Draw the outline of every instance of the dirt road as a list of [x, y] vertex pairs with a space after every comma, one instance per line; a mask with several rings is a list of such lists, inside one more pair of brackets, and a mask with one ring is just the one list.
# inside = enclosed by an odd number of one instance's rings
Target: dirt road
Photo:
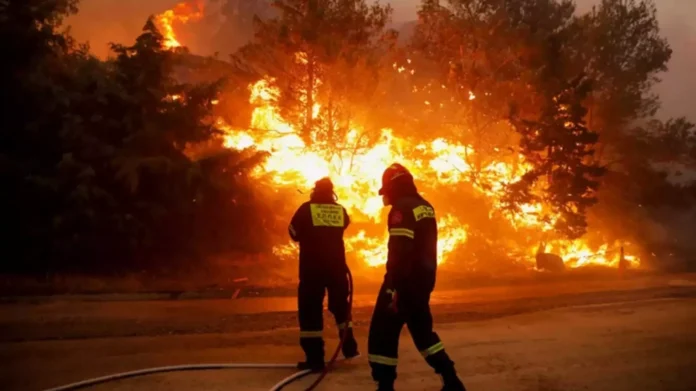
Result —
[[[693, 276], [676, 280], [628, 281], [605, 287], [543, 285], [523, 292], [501, 288], [478, 291], [440, 292], [435, 301], [434, 310], [438, 330], [470, 390], [551, 391], [591, 390], [696, 390], [696, 289]], [[230, 362], [293, 362], [301, 356], [296, 344], [297, 333], [291, 300], [279, 298], [277, 303], [258, 301], [230, 306], [219, 300], [175, 302], [105, 302], [45, 301], [33, 303], [7, 303], [0, 305], [0, 384], [7, 390], [38, 390], [99, 375], [154, 366], [193, 363]], [[157, 375], [100, 386], [93, 390], [267, 390], [277, 381], [291, 373], [286, 370], [193, 372]], [[415, 350], [405, 330], [401, 351], [398, 390], [438, 390], [437, 380]], [[372, 390], [367, 361], [363, 358], [337, 369], [320, 388], [324, 390]], [[363, 347], [370, 310], [366, 299], [356, 310], [357, 332]], [[285, 390], [302, 390], [302, 383]], [[259, 311], [266, 304], [273, 312]], [[327, 335], [333, 336], [333, 329], [327, 329]], [[329, 338], [328, 347], [336, 341]]]

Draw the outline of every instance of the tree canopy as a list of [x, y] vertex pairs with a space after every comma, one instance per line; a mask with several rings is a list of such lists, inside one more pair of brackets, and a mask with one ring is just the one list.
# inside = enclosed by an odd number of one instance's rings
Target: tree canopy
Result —
[[[239, 52], [239, 57], [259, 72], [259, 76], [273, 78], [280, 90], [278, 104], [284, 117], [300, 131], [306, 143], [310, 145], [317, 142], [325, 148], [332, 145], [341, 145], [346, 135], [357, 123], [367, 127], [374, 121], [372, 115], [365, 115], [364, 110], [379, 95], [377, 88], [381, 69], [385, 68], [390, 48], [395, 44], [396, 33], [386, 28], [392, 8], [376, 3], [370, 5], [364, 0], [272, 0], [272, 4], [278, 11], [278, 17], [264, 20], [256, 18], [256, 38]], [[318, 101], [323, 102], [315, 113]]]
[[[185, 84], [172, 78], [178, 54], [162, 48], [163, 38], [150, 18], [133, 45], [112, 44], [113, 57], [103, 62], [90, 55], [87, 47], [75, 45], [67, 33], [58, 31], [62, 17], [74, 9], [75, 1], [40, 1], [3, 3], [0, 44], [4, 50], [21, 47], [23, 54], [3, 63], [4, 92], [8, 105], [2, 105], [4, 121], [0, 151], [3, 179], [7, 187], [2, 196], [7, 237], [3, 242], [5, 254], [12, 254], [2, 265], [3, 270], [24, 272], [51, 271], [109, 271], [151, 267], [167, 257], [170, 264], [204, 255], [231, 246], [265, 246], [263, 228], [256, 220], [253, 190], [245, 178], [264, 156], [223, 149], [211, 114], [221, 83]], [[209, 144], [208, 150], [219, 152], [195, 157], [186, 151], [200, 144]], [[239, 223], [258, 228], [257, 234], [250, 235], [248, 230], [235, 228]]]
[[[519, 151], [533, 166], [518, 182], [509, 184], [507, 201], [512, 210], [529, 201], [542, 200], [561, 216], [556, 226], [557, 233], [572, 238], [584, 234], [589, 221], [597, 227], [613, 227], [608, 232], [622, 232], [622, 239], [640, 241], [645, 235], [627, 232], [641, 224], [624, 224], [646, 207], [649, 193], [655, 206], [676, 206], [674, 197], [680, 200], [679, 205], [693, 205], [689, 193], [670, 183], [658, 163], [687, 162], [693, 142], [693, 125], [683, 118], [663, 122], [653, 119], [660, 103], [652, 88], [666, 69], [672, 50], [659, 32], [654, 1], [648, 0], [603, 0], [588, 13], [578, 14], [572, 1], [548, 0], [481, 1], [477, 0], [423, 0], [411, 50], [437, 64], [439, 79], [466, 108], [454, 122], [474, 135], [473, 145], [486, 148], [480, 140], [507, 126], [514, 128], [519, 137]], [[673, 196], [657, 197], [657, 189], [670, 190]], [[615, 186], [617, 177], [626, 178], [620, 183], [633, 182], [633, 186]], [[532, 186], [543, 179], [545, 184], [532, 191]]]

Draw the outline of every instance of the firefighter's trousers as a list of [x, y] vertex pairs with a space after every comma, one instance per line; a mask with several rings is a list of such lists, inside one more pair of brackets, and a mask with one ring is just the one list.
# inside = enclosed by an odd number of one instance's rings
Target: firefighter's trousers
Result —
[[382, 285], [370, 324], [368, 344], [368, 358], [372, 371], [372, 376], [375, 381], [389, 383], [396, 379], [396, 369], [398, 358], [398, 351], [399, 337], [404, 324], [406, 324], [417, 348], [430, 366], [439, 374], [447, 376], [454, 373], [454, 364], [445, 352], [444, 347], [438, 336], [433, 330], [433, 321], [429, 305], [430, 291], [414, 292], [398, 292], [397, 303], [398, 311], [394, 312], [389, 307], [391, 300], [391, 296]]
[[335, 272], [315, 273], [305, 273], [301, 275], [298, 291], [298, 311], [300, 327], [300, 343], [305, 353], [308, 363], [324, 362], [323, 319], [323, 303], [326, 290], [328, 292], [328, 308], [335, 318], [340, 337], [347, 333], [342, 350], [345, 357], [351, 357], [357, 354], [357, 343], [353, 335], [351, 316], [348, 305], [349, 285], [346, 269]]

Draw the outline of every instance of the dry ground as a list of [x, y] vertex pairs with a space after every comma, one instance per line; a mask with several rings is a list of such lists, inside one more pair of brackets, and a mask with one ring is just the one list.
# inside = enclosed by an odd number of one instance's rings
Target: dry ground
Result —
[[[432, 301], [438, 330], [470, 390], [551, 391], [591, 390], [696, 390], [696, 276], [667, 276], [608, 282], [598, 281], [438, 292]], [[4, 390], [39, 390], [89, 377], [161, 365], [222, 362], [293, 362], [299, 358], [293, 298], [224, 300], [134, 301], [88, 301], [65, 298], [22, 300], [0, 304], [0, 384]], [[291, 372], [286, 370], [187, 372], [132, 379], [93, 388], [99, 390], [266, 390]], [[437, 379], [423, 362], [404, 331], [398, 390], [437, 390]], [[336, 369], [320, 387], [324, 390], [372, 390], [365, 358]], [[357, 333], [364, 348], [371, 301], [369, 295], [356, 298]], [[302, 390], [306, 382], [285, 389]]]

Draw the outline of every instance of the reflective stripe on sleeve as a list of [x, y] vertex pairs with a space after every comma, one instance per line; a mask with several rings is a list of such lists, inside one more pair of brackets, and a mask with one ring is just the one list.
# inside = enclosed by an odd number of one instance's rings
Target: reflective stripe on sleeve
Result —
[[391, 366], [397, 366], [398, 362], [398, 359], [379, 355], [368, 354], [368, 360], [369, 362]]
[[392, 236], [402, 236], [407, 237], [411, 239], [413, 239], [415, 235], [413, 230], [408, 229], [404, 228], [393, 228], [389, 230], [389, 234]]
[[424, 358], [435, 354], [443, 350], [444, 350], [444, 346], [442, 342], [439, 342], [420, 352]]
[[297, 234], [295, 229], [291, 223], [288, 228], [292, 236], [296, 236]]

